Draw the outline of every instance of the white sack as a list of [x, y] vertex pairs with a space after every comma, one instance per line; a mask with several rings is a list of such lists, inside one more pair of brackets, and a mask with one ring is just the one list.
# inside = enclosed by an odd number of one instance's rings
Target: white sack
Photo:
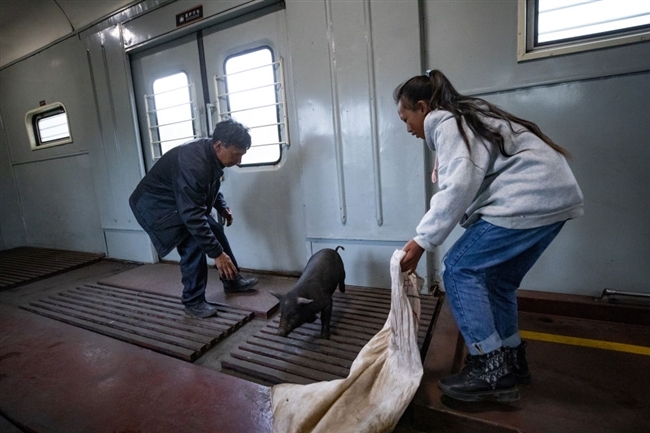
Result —
[[365, 433], [391, 433], [416, 392], [423, 374], [423, 370], [417, 340], [420, 306], [416, 276], [400, 272], [400, 262], [405, 254], [403, 250], [396, 250], [391, 259], [391, 310], [384, 326], [362, 349], [353, 363], [347, 378], [304, 385], [280, 384], [273, 387], [271, 392], [274, 432], [279, 433]]

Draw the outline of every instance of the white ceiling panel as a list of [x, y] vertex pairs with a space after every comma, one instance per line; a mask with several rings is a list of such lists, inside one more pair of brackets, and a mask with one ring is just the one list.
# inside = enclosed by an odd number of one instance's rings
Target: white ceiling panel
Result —
[[8, 64], [40, 49], [65, 36], [80, 30], [89, 25], [107, 17], [128, 6], [139, 3], [139, 1], [127, 0], [1, 0], [0, 4], [0, 68]]
[[76, 31], [100, 19], [107, 17], [129, 5], [138, 3], [137, 1], [129, 0], [88, 0], [84, 1], [76, 0], [56, 0], [61, 9], [62, 9]]

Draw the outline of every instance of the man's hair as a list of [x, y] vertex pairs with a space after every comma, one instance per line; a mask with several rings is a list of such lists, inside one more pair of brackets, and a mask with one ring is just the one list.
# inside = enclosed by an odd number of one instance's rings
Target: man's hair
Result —
[[232, 119], [226, 119], [216, 124], [212, 137], [212, 142], [215, 143], [220, 140], [225, 148], [234, 146], [243, 150], [248, 150], [251, 145], [251, 137], [249, 133], [249, 129], [240, 123]]

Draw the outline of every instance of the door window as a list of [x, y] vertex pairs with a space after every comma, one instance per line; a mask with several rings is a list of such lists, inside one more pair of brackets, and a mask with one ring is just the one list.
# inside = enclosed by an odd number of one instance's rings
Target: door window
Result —
[[251, 147], [242, 159], [241, 166], [277, 164], [280, 160], [282, 145], [286, 143], [286, 119], [284, 101], [284, 90], [281, 61], [274, 61], [272, 50], [268, 46], [229, 56], [224, 63], [224, 75], [215, 77], [216, 87], [219, 91], [217, 107], [220, 119], [231, 117], [249, 128], [252, 140]]
[[150, 141], [154, 157], [158, 158], [171, 149], [196, 137], [194, 123], [196, 119], [194, 106], [193, 87], [185, 73], [181, 72], [157, 79], [153, 83], [153, 94], [145, 96], [145, 103], [146, 107]]

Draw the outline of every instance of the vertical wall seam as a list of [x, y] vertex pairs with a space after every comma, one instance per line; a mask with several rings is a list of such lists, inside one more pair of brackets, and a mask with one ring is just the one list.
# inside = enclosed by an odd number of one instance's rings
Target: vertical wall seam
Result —
[[[102, 42], [101, 48], [102, 56], [102, 66], [104, 70], [104, 76], [106, 80], [106, 89], [108, 93], [108, 107], [111, 117], [111, 123], [113, 127], [113, 142], [117, 152], [119, 140], [117, 134], [117, 116], [115, 112], [115, 101], [113, 95], [113, 87], [111, 83], [111, 78], [109, 74], [108, 63], [108, 59], [106, 55], [106, 48]], [[115, 197], [113, 193], [113, 189], [109, 188], [111, 191], [111, 202], [113, 205], [113, 216], [117, 215], [117, 208], [115, 202]], [[119, 156], [119, 151], [117, 160], [120, 171], [122, 171], [122, 165]], [[106, 153], [106, 143], [104, 143], [104, 157], [107, 162], [108, 160]], [[108, 172], [109, 183], [112, 184], [110, 170]], [[120, 175], [120, 178], [124, 179], [124, 175]]]
[[[429, 68], [428, 61], [427, 31], [426, 14], [424, 0], [418, 0], [418, 17], [420, 53], [420, 72]], [[433, 169], [433, 157], [432, 152], [428, 150], [426, 143], [423, 142], [424, 156], [424, 173], [425, 182], [424, 187], [425, 195], [424, 199], [425, 209], [428, 209], [430, 200], [434, 192], [434, 184], [428, 181], [431, 177], [431, 173]], [[429, 289], [435, 285], [439, 284], [438, 267], [436, 257], [441, 248], [437, 246], [434, 252], [428, 252], [425, 254], [426, 268], [426, 284]]]
[[[18, 203], [20, 218], [23, 228], [23, 239], [29, 244], [27, 225], [25, 217], [24, 206], [22, 202], [21, 195], [16, 174], [14, 167], [13, 159], [10, 146], [9, 139], [1, 112], [0, 114], [0, 124], [2, 132], [5, 137], [5, 141], [7, 145], [7, 152], [9, 159], [9, 165], [11, 173], [12, 181], [15, 188], [16, 194], [16, 198]], [[4, 244], [4, 235], [2, 238]]]
[[331, 0], [325, 0], [325, 7], [327, 31], [329, 56], [330, 78], [330, 83], [332, 102], [332, 111], [335, 145], [334, 147], [337, 173], [340, 215], [341, 223], [345, 225], [347, 218], [347, 211], [345, 195], [345, 183], [343, 167], [343, 151], [342, 147], [341, 116], [339, 102], [339, 95], [336, 65], [336, 51], [333, 28], [331, 4]]
[[369, 88], [369, 98], [371, 141], [373, 164], [373, 176], [375, 195], [375, 207], [376, 221], [378, 226], [383, 226], [383, 212], [380, 156], [378, 127], [377, 110], [377, 101], [375, 67], [373, 40], [372, 19], [370, 0], [364, 0], [364, 14], [368, 72]]
[[[92, 63], [91, 55], [89, 50], [86, 50], [87, 60], [90, 73], [91, 85], [93, 93], [95, 109], [99, 127], [101, 152], [104, 154], [104, 159], [106, 162], [106, 148], [104, 140], [104, 135], [105, 131], [100, 110], [99, 103], [98, 92], [94, 69]], [[113, 210], [113, 214], [116, 214], [115, 200], [112, 189], [109, 187], [110, 200]], [[108, 177], [110, 181], [110, 171], [106, 169]], [[110, 187], [110, 182], [108, 184]]]

